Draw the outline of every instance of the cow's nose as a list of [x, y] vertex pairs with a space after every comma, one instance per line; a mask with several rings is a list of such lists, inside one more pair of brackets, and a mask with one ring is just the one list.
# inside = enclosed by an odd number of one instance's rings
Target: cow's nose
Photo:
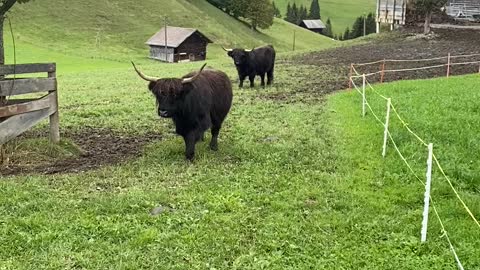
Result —
[[159, 110], [159, 115], [162, 117], [168, 117], [168, 112], [163, 110], [161, 110], [160, 112]]

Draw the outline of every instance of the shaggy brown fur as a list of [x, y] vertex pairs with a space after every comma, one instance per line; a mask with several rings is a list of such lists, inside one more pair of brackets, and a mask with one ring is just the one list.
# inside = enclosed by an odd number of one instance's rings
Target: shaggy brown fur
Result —
[[[211, 128], [212, 140], [211, 138], [210, 147], [213, 151], [218, 149], [218, 137], [222, 124], [231, 108], [233, 96], [232, 88], [230, 80], [226, 74], [220, 71], [214, 70], [204, 70], [199, 73], [195, 72], [186, 75], [181, 79], [172, 78], [166, 79], [159, 79], [156, 81], [151, 81], [148, 87], [156, 98], [158, 107], [158, 114], [162, 117], [172, 119], [176, 127], [176, 133], [183, 137], [186, 145], [186, 158], [193, 161], [195, 153], [195, 144], [202, 138], [205, 131]], [[185, 83], [185, 78], [195, 78], [192, 82]], [[143, 78], [146, 79], [144, 75], [140, 73]]]

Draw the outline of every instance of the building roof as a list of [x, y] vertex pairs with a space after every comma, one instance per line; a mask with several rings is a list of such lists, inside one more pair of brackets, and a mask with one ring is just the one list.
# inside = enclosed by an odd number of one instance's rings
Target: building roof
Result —
[[325, 24], [320, 20], [303, 20], [302, 23], [309, 29], [322, 29], [326, 28]]
[[[190, 28], [186, 28], [167, 26], [167, 46], [175, 48], [179, 47], [184, 41], [195, 33], [197, 33], [203, 38], [207, 40], [207, 42], [211, 43], [213, 42], [196, 29]], [[149, 39], [145, 44], [156, 46], [165, 46], [165, 27], [164, 27]]]

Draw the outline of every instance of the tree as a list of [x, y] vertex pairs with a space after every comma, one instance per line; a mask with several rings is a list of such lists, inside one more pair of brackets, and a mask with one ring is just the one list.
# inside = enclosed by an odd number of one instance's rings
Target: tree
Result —
[[275, 6], [275, 2], [272, 2], [274, 11], [274, 17], [279, 18], [283, 17], [282, 16], [280, 11], [276, 5]]
[[350, 39], [352, 39], [363, 36], [364, 28], [364, 16], [357, 17], [352, 27], [352, 29], [350, 33]]
[[326, 27], [323, 33], [326, 36], [334, 38], [332, 27], [332, 24], [330, 18], [328, 18], [326, 23]]
[[296, 23], [297, 25], [301, 23], [304, 20], [308, 18], [308, 13], [307, 8], [302, 5], [299, 9], [297, 18]]
[[6, 13], [12, 8], [15, 3], [25, 3], [31, 0], [0, 0], [0, 51], [0, 63], [2, 66], [5, 62], [4, 45], [4, 40], [3, 35], [4, 37], [3, 30], [4, 22]]
[[376, 23], [375, 18], [373, 13], [369, 13], [366, 20], [366, 29], [367, 35], [369, 34], [376, 33]]
[[292, 17], [293, 21], [291, 21], [292, 23], [297, 24], [298, 20], [299, 10], [297, 7], [297, 6], [295, 2], [292, 6], [291, 13], [292, 11]]
[[258, 27], [264, 29], [269, 28], [273, 23], [274, 18], [273, 14], [274, 14], [273, 4], [268, 0], [242, 0], [247, 2], [246, 9], [246, 13], [242, 16], [246, 19], [249, 20], [251, 25], [252, 29], [257, 30]]
[[293, 11], [291, 6], [289, 2], [287, 5], [287, 12], [285, 16], [285, 20], [291, 23], [295, 22], [292, 20], [294, 20]]
[[351, 33], [349, 27], [347, 27], [343, 35], [343, 36], [342, 40], [346, 40], [350, 39], [351, 35]]
[[428, 34], [431, 30], [430, 26], [433, 13], [437, 11], [441, 8], [446, 5], [447, 1], [448, 0], [415, 0], [415, 6], [418, 11], [420, 11], [421, 14], [425, 16], [424, 29], [424, 34]]
[[320, 6], [318, 0], [313, 0], [311, 4], [310, 9], [309, 18], [312, 19], [321, 19], [320, 10]]

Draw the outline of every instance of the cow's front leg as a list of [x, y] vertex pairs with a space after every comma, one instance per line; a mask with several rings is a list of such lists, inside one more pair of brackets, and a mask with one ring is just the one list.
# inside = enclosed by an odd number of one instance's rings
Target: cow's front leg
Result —
[[195, 151], [196, 135], [194, 131], [189, 132], [184, 138], [186, 149], [185, 155], [187, 160], [192, 161], [194, 160], [195, 155]]
[[196, 142], [203, 141], [201, 142], [205, 141], [205, 132], [198, 132], [200, 133], [196, 134]]
[[265, 74], [262, 74], [260, 75], [261, 79], [261, 85], [264, 89], [265, 87]]
[[243, 88], [243, 84], [245, 79], [246, 79], [246, 76], [242, 76], [244, 75], [240, 76], [239, 77], [240, 84], [239, 82], [239, 88]]
[[249, 77], [250, 83], [250, 87], [253, 88], [254, 88], [254, 85], [255, 75], [250, 75]]

